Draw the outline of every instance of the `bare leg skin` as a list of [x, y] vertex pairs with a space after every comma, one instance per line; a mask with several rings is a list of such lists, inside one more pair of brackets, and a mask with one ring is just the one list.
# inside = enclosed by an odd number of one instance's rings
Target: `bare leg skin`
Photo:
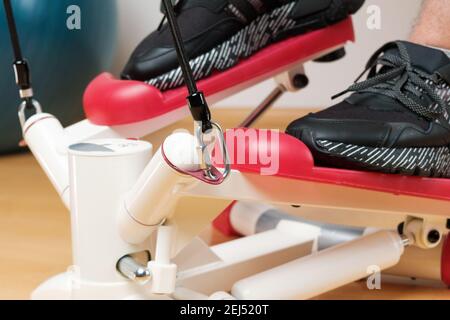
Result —
[[425, 0], [418, 20], [410, 37], [410, 41], [420, 44], [430, 46], [446, 49], [450, 49], [450, 0]]

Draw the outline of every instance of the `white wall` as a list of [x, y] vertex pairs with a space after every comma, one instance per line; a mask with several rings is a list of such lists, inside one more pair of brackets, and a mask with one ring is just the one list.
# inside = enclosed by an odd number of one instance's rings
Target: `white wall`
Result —
[[[326, 106], [331, 103], [330, 97], [334, 94], [341, 91], [353, 82], [363, 69], [367, 60], [376, 49], [386, 42], [399, 39], [407, 39], [420, 8], [421, 0], [366, 0], [365, 7], [361, 9], [354, 19], [357, 39], [356, 44], [350, 44], [347, 48], [348, 53], [346, 58], [338, 62], [330, 64], [323, 64], [309, 63], [306, 68], [312, 84], [301, 93], [288, 94], [278, 102], [276, 106], [291, 107], [307, 107]], [[159, 0], [118, 0], [120, 13], [120, 46], [116, 59], [114, 71], [118, 73], [124, 64], [133, 49], [141, 39], [157, 27], [161, 18], [159, 11]], [[219, 106], [247, 107], [257, 104], [262, 96], [273, 88], [273, 81], [266, 82], [221, 102]], [[367, 26], [367, 20], [369, 16], [367, 9], [371, 5], [378, 5], [381, 9], [381, 30], [369, 30]]]

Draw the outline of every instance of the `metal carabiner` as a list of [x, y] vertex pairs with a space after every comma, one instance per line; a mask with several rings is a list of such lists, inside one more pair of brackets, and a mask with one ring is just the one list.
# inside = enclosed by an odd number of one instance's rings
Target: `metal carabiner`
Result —
[[[197, 147], [198, 157], [201, 161], [200, 166], [201, 170], [203, 170], [205, 178], [213, 182], [215, 181], [224, 180], [228, 177], [231, 171], [231, 166], [227, 147], [223, 131], [221, 127], [216, 122], [211, 122], [213, 129], [205, 133], [204, 133], [202, 129], [202, 125], [200, 122], [196, 122], [195, 129], [195, 135], [197, 139]], [[216, 171], [212, 162], [210, 152], [210, 147], [215, 146], [216, 138], [218, 138], [219, 145], [221, 148], [224, 166], [224, 170], [219, 178], [215, 173]], [[209, 140], [205, 139], [209, 136]], [[214, 131], [216, 133], [214, 136]]]
[[19, 119], [22, 129], [24, 128], [26, 120], [26, 115], [25, 111], [28, 109], [34, 109], [35, 114], [39, 114], [42, 113], [42, 108], [40, 104], [37, 100], [33, 99], [28, 99], [30, 100], [25, 100], [20, 104], [18, 114]]

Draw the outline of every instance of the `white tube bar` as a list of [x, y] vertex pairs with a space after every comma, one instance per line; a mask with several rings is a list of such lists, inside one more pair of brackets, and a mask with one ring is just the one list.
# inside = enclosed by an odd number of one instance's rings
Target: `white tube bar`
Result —
[[294, 261], [240, 281], [233, 286], [232, 295], [239, 299], [247, 300], [262, 299], [308, 299], [337, 288], [344, 285], [361, 279], [370, 275], [369, 271], [371, 266], [377, 266], [380, 270], [384, 270], [397, 264], [404, 251], [404, 245], [402, 239], [397, 233], [389, 231], [381, 231]]
[[23, 135], [26, 142], [35, 157], [63, 201], [66, 207], [70, 208], [69, 175], [68, 165], [67, 146], [65, 139], [64, 130], [60, 122], [52, 115], [44, 113], [39, 113], [29, 118], [25, 123], [23, 127]]
[[[193, 136], [187, 133], [175, 133], [165, 140], [164, 144], [165, 160], [161, 147], [156, 153], [141, 175], [137, 182], [125, 196], [124, 203], [119, 219], [120, 235], [128, 242], [134, 244], [140, 243], [150, 236], [154, 229], [172, 215], [176, 207], [179, 196], [176, 191], [178, 187], [184, 186], [190, 183], [194, 183], [196, 180], [180, 173], [170, 166], [172, 165], [183, 170], [193, 170], [198, 167], [195, 161], [195, 140]], [[167, 162], [170, 161], [171, 165]]]

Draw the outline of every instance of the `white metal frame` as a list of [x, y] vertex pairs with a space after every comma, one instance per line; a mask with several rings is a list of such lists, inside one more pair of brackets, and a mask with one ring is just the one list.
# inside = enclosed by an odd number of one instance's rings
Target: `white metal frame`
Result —
[[[163, 147], [153, 153], [150, 143], [123, 139], [131, 137], [140, 137], [160, 129], [186, 115], [186, 108], [181, 108], [158, 118], [131, 125], [112, 127], [95, 126], [86, 120], [64, 130], [57, 119], [48, 114], [37, 114], [26, 121], [23, 126], [24, 138], [71, 213], [74, 268], [47, 281], [33, 293], [33, 299], [104, 299], [217, 298], [221, 299], [240, 298], [309, 298], [366, 276], [368, 267], [375, 264], [384, 270], [398, 263], [406, 245], [415, 244], [424, 248], [433, 248], [438, 244], [427, 242], [425, 235], [431, 227], [444, 233], [448, 216], [448, 202], [408, 196], [404, 196], [340, 186], [232, 171], [225, 183], [215, 186], [204, 183], [180, 172], [195, 169], [199, 162], [195, 150], [196, 138], [186, 133], [176, 133], [167, 138]], [[319, 231], [316, 227], [304, 226], [292, 228], [283, 224], [275, 229], [209, 248], [193, 236], [190, 242], [178, 243], [175, 238], [177, 219], [173, 212], [177, 202], [181, 197], [211, 198], [272, 204], [278, 206], [302, 205], [302, 210], [327, 210], [348, 214], [375, 215], [393, 215], [407, 222], [405, 238], [392, 231], [381, 231], [314, 255], [307, 255], [314, 251]], [[128, 256], [128, 271], [137, 265], [134, 282], [124, 276], [118, 263]], [[148, 265], [134, 264], [135, 254], [149, 252], [152, 258]], [[324, 272], [323, 265], [331, 265], [346, 271], [341, 273]], [[143, 269], [145, 281], [138, 281], [142, 275]], [[211, 221], [204, 221], [205, 228]]]

